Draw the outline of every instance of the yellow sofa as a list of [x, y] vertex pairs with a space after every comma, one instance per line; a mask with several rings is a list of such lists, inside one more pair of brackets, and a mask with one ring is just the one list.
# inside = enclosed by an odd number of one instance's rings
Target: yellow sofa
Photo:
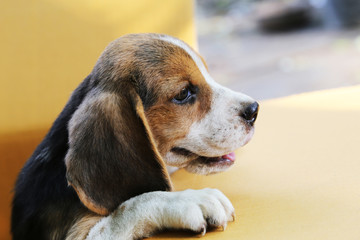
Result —
[[41, 0], [37, 1], [15, 0], [0, 1], [0, 70], [1, 74], [0, 101], [1, 116], [0, 123], [0, 240], [10, 239], [9, 228], [10, 217], [11, 193], [16, 177], [20, 169], [42, 138], [64, 106], [71, 93], [75, 88], [90, 72], [100, 54], [109, 42], [127, 33], [148, 32], [155, 32], [169, 34], [184, 40], [194, 46], [196, 42], [193, 17], [194, 13], [194, 2], [190, 0], [173, 0], [169, 1], [157, 0], [139, 0], [135, 1], [119, 0], [96, 1], [80, 0]]

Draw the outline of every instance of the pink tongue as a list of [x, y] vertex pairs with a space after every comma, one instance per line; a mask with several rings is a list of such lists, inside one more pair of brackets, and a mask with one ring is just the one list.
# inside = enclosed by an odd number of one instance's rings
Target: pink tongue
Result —
[[222, 156], [222, 158], [227, 159], [233, 162], [235, 161], [235, 153], [233, 152], [230, 153]]

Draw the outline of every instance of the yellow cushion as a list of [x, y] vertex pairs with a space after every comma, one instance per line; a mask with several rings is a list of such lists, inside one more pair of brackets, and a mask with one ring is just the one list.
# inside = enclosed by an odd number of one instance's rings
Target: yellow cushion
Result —
[[47, 127], [52, 123], [64, 105], [73, 90], [90, 72], [100, 54], [109, 42], [127, 33], [150, 32], [166, 33], [182, 39], [194, 46], [196, 41], [193, 17], [193, 0], [173, 0], [169, 1], [157, 0], [139, 0], [135, 1], [121, 0], [92, 1], [84, 0], [51, 0], [43, 1], [5, 0], [0, 2], [0, 50], [1, 54], [0, 63], [1, 76], [0, 99], [0, 107], [2, 114], [0, 121], [0, 133], [7, 132]]
[[[360, 159], [359, 151], [360, 147], [360, 86], [351, 87], [305, 94], [268, 101], [261, 103], [254, 139], [242, 149], [236, 152], [237, 159], [234, 167], [225, 173], [209, 176], [197, 176], [181, 170], [172, 175], [175, 187], [179, 190], [190, 188], [199, 189], [206, 187], [218, 188], [226, 194], [232, 202], [235, 208], [237, 217], [235, 222], [230, 223], [224, 233], [219, 230], [207, 233], [204, 239], [244, 239], [249, 240], [272, 239], [277, 240], [316, 239], [337, 240], [341, 239], [356, 240], [360, 239]], [[188, 233], [167, 233], [158, 235], [165, 239], [182, 236], [198, 238]]]

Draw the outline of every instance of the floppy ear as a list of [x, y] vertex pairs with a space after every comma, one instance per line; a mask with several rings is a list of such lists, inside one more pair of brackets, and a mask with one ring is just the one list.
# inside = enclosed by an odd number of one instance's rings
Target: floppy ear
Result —
[[67, 179], [69, 183], [76, 191], [82, 203], [91, 210], [102, 215], [108, 214], [125, 201], [130, 198], [145, 192], [156, 191], [166, 191], [171, 190], [171, 184], [163, 161], [155, 146], [144, 112], [142, 101], [131, 84], [121, 84], [121, 94], [94, 88], [90, 91], [69, 122], [69, 149], [65, 159], [67, 170]]

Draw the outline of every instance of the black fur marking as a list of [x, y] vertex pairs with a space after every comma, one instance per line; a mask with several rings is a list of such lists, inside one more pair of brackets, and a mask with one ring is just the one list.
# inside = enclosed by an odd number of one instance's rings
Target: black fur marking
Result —
[[[158, 44], [162, 43], [160, 41], [156, 42], [156, 41], [152, 43], [146, 43], [140, 44], [138, 49], [135, 53], [135, 57], [142, 60], [141, 61], [146, 61], [147, 66], [152, 67], [157, 67], [160, 65], [164, 64], [166, 61], [166, 55], [164, 54], [160, 51], [158, 51], [165, 47]], [[170, 48], [169, 51], [174, 51], [174, 50]]]
[[131, 72], [132, 80], [133, 84], [136, 86], [136, 91], [139, 95], [141, 99], [145, 110], [154, 105], [157, 100], [157, 97], [155, 93], [155, 90], [150, 88], [149, 86], [146, 86], [144, 77], [140, 70], [133, 70], [132, 74]]
[[69, 219], [75, 220], [76, 216], [80, 216], [86, 209], [79, 200], [74, 190], [68, 186], [67, 181], [65, 176], [66, 170], [64, 162], [64, 158], [68, 148], [68, 136], [67, 123], [71, 117], [83, 100], [90, 87], [89, 83], [92, 75], [89, 75], [74, 92], [68, 103], [54, 123], [51, 129], [26, 163], [18, 177], [15, 188], [15, 193], [13, 203], [11, 222], [11, 229], [13, 236], [13, 240], [36, 239], [51, 239], [53, 232], [57, 233], [53, 239], [64, 239], [68, 230], [72, 223]]

